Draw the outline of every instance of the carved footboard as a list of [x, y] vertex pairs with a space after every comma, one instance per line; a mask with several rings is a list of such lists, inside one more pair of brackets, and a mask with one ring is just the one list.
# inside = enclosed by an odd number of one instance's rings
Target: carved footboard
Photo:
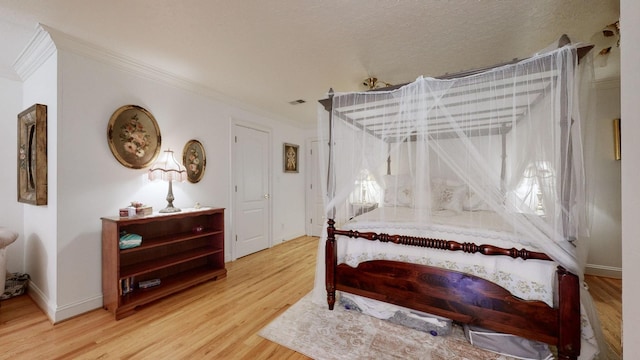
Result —
[[343, 291], [448, 318], [461, 323], [475, 325], [503, 333], [508, 333], [557, 346], [559, 359], [576, 359], [580, 352], [580, 306], [578, 277], [561, 267], [557, 269], [559, 307], [554, 308], [541, 301], [527, 301], [516, 297], [499, 285], [478, 277], [455, 271], [430, 266], [385, 260], [374, 260], [361, 263], [355, 268], [345, 264], [337, 265], [335, 236], [340, 235], [433, 248], [491, 255], [503, 255], [528, 259], [551, 260], [544, 254], [525, 250], [505, 249], [489, 246], [404, 236], [339, 230], [335, 229], [333, 220], [329, 220], [328, 237], [326, 244], [326, 278], [327, 298], [330, 310], [335, 306], [335, 290]]

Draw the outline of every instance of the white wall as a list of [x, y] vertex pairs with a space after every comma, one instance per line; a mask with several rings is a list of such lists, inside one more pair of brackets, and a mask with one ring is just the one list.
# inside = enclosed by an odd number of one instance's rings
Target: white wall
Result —
[[57, 95], [58, 81], [57, 76], [58, 62], [54, 52], [42, 60], [42, 64], [23, 82], [22, 107], [26, 109], [36, 103], [47, 104], [47, 205], [23, 205], [23, 224], [25, 267], [26, 272], [31, 276], [30, 291], [38, 303], [48, 314], [52, 314], [58, 303], [56, 290], [59, 279], [57, 250], [57, 222], [58, 194], [57, 190], [59, 165], [57, 161], [57, 152], [58, 132], [57, 128], [58, 116], [58, 99]]
[[623, 350], [629, 359], [640, 353], [640, 332], [637, 327], [640, 322], [640, 307], [636, 305], [640, 296], [640, 282], [635, 278], [640, 272], [640, 205], [638, 185], [640, 184], [640, 166], [638, 166], [638, 158], [640, 154], [640, 122], [638, 118], [640, 111], [640, 74], [638, 70], [640, 54], [640, 3], [636, 0], [620, 0], [621, 10], [621, 100], [622, 160], [621, 164], [622, 184], [622, 256], [623, 274], [622, 283], [623, 289], [622, 293], [623, 309], [622, 320]]
[[622, 277], [621, 213], [620, 177], [621, 162], [614, 159], [613, 119], [620, 118], [620, 79], [610, 79], [601, 81], [595, 82], [594, 100], [596, 104], [595, 116], [590, 117], [592, 129], [585, 147], [591, 147], [585, 151], [593, 157], [592, 162], [593, 167], [588, 180], [593, 193], [592, 219], [589, 250], [585, 272], [591, 274], [618, 278]]
[[24, 272], [24, 239], [22, 226], [23, 210], [22, 204], [17, 202], [17, 175], [15, 170], [17, 166], [17, 114], [24, 110], [22, 106], [22, 83], [0, 77], [0, 97], [2, 104], [0, 108], [0, 163], [4, 165], [6, 171], [0, 171], [0, 198], [2, 202], [0, 208], [0, 226], [8, 228], [20, 234], [19, 238], [7, 248], [7, 270], [11, 272]]
[[226, 208], [226, 259], [230, 260], [231, 176], [230, 136], [232, 119], [260, 124], [270, 129], [273, 137], [273, 244], [305, 234], [304, 221], [304, 162], [298, 174], [281, 173], [282, 142], [299, 143], [303, 152], [306, 131], [273, 119], [254, 111], [226, 103], [157, 71], [140, 71], [141, 64], [131, 67], [104, 49], [93, 49], [55, 33], [57, 53], [24, 82], [24, 103], [39, 102], [49, 105], [49, 205], [43, 207], [25, 206], [24, 231], [26, 235], [26, 271], [32, 276], [38, 301], [54, 323], [102, 305], [101, 270], [101, 216], [117, 216], [119, 209], [135, 199], [152, 206], [157, 210], [166, 206], [167, 183], [148, 181], [145, 169], [135, 170], [124, 167], [111, 154], [107, 141], [107, 125], [112, 113], [122, 105], [135, 104], [144, 107], [153, 114], [161, 130], [163, 150], [169, 147], [175, 150], [177, 159], [181, 159], [183, 147], [189, 139], [198, 139], [205, 146], [208, 167], [203, 178], [198, 184], [174, 183], [175, 206], [192, 207], [195, 203]]
[[[305, 234], [305, 175], [309, 164], [306, 163], [304, 155], [307, 150], [305, 142], [307, 131], [296, 128], [279, 126], [278, 131], [273, 132], [273, 192], [272, 196], [274, 209], [273, 218], [274, 244], [282, 242]], [[291, 143], [299, 145], [298, 153], [299, 167], [299, 173], [283, 173], [283, 143]], [[291, 201], [292, 194], [296, 201]]]

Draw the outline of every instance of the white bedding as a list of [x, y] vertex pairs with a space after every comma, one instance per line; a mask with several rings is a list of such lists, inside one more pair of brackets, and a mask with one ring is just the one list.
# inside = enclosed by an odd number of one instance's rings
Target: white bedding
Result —
[[[470, 254], [459, 251], [440, 250], [358, 239], [343, 241], [337, 236], [338, 263], [345, 263], [354, 267], [363, 261], [385, 259], [428, 265], [469, 273], [501, 285], [515, 295], [526, 300], [541, 300], [553, 307], [553, 290], [557, 263], [550, 261], [514, 259], [504, 256], [488, 256], [480, 254]], [[413, 221], [413, 208], [380, 208], [355, 218], [340, 227], [344, 230], [357, 230], [361, 232], [372, 232], [424, 237], [461, 242], [471, 242], [478, 245], [489, 244], [505, 248], [522, 248], [521, 240], [511, 233], [503, 230], [510, 228], [495, 213], [487, 211], [469, 212], [465, 211], [458, 213], [443, 211], [432, 215], [430, 224]], [[380, 222], [377, 215], [380, 211], [385, 212], [385, 222]], [[534, 251], [538, 249], [527, 246], [527, 250]], [[486, 227], [480, 229], [479, 224]]]
[[[430, 212], [427, 219], [421, 217], [420, 210], [408, 207], [382, 207], [353, 218], [340, 228], [381, 228], [398, 229], [413, 233], [425, 231], [452, 237], [445, 240], [453, 240], [461, 242], [454, 237], [458, 235], [475, 238], [474, 244], [488, 244], [508, 248], [515, 247], [519, 249], [525, 246], [531, 251], [540, 251], [525, 235], [514, 235], [513, 227], [500, 216], [492, 211], [461, 211], [443, 210]], [[522, 213], [517, 216], [527, 216]], [[402, 235], [409, 235], [403, 231]]]

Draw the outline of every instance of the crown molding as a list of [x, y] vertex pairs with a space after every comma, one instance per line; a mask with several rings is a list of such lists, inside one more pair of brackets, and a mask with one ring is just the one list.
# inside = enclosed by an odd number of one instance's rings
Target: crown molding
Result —
[[121, 71], [154, 81], [158, 81], [223, 103], [243, 110], [294, 126], [301, 127], [297, 123], [290, 119], [269, 112], [236, 99], [196, 82], [182, 78], [165, 70], [142, 62], [138, 60], [74, 37], [42, 24], [38, 24], [36, 34], [27, 47], [19, 57], [14, 66], [22, 80], [27, 78], [50, 56], [58, 50], [63, 50], [83, 56], [113, 67]]
[[197, 89], [198, 85], [180, 78], [162, 69], [157, 68], [121, 54], [71, 36], [44, 25], [41, 26], [49, 33], [58, 49], [66, 51], [83, 56], [114, 67], [122, 71], [153, 80], [158, 80], [183, 88]]
[[57, 51], [56, 47], [51, 37], [44, 27], [40, 23], [36, 27], [36, 32], [25, 48], [20, 54], [14, 63], [13, 67], [19, 78], [24, 81], [28, 78]]
[[21, 79], [17, 74], [13, 68], [4, 67], [0, 67], [0, 77], [6, 79], [13, 81], [21, 81]]

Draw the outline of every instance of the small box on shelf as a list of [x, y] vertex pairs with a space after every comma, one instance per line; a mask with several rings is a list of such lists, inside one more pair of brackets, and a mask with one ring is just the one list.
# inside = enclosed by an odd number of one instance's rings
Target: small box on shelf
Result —
[[136, 208], [136, 215], [141, 216], [151, 215], [153, 212], [153, 210], [151, 206], [144, 206]]
[[119, 216], [124, 217], [143, 216], [152, 215], [154, 209], [150, 206], [144, 205], [138, 202], [131, 202], [131, 205], [127, 207], [119, 209]]

